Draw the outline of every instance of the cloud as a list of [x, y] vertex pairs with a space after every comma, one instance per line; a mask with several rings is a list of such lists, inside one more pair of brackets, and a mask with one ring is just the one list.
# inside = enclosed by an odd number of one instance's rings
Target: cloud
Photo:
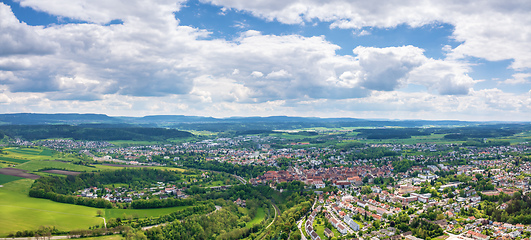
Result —
[[516, 73], [511, 76], [514, 78], [508, 79], [507, 79], [504, 81], [500, 83], [510, 85], [524, 84], [529, 83], [529, 78], [531, 78], [531, 73]]
[[[402, 23], [419, 26], [446, 19], [457, 26], [453, 37], [462, 43], [457, 47], [445, 46], [447, 59], [434, 59], [426, 57], [423, 49], [414, 46], [376, 47], [356, 47], [351, 55], [341, 55], [337, 53], [340, 47], [321, 36], [307, 37], [295, 34], [275, 35], [248, 30], [229, 40], [214, 38], [209, 31], [180, 25], [173, 13], [179, 10], [181, 2], [169, 1], [131, 1], [126, 4], [113, 1], [54, 1], [19, 0], [22, 5], [62, 17], [78, 19], [85, 22], [42, 27], [30, 26], [17, 20], [9, 7], [0, 3], [0, 25], [3, 30], [0, 34], [0, 69], [0, 103], [5, 112], [103, 112], [115, 115], [178, 114], [227, 116], [236, 115], [262, 115], [343, 116], [407, 118], [445, 117], [450, 116], [466, 118], [470, 112], [480, 117], [505, 111], [522, 115], [530, 112], [529, 94], [515, 95], [498, 90], [473, 90], [476, 81], [468, 75], [471, 70], [463, 57], [487, 54], [483, 45], [475, 45], [481, 39], [460, 31], [465, 25], [460, 18], [451, 20], [437, 3], [405, 1], [401, 7], [393, 2], [384, 5], [367, 2], [277, 1], [215, 1], [228, 9], [245, 10], [265, 19], [289, 23], [303, 24], [313, 19], [332, 22], [332, 27], [353, 27], [357, 31], [363, 27], [392, 27]], [[525, 67], [526, 45], [516, 44], [522, 51], [515, 54], [511, 40], [501, 57], [514, 56], [513, 68]], [[420, 85], [428, 89], [411, 93], [401, 91], [409, 85]], [[513, 75], [515, 81], [527, 81], [528, 74]], [[448, 15], [466, 18], [465, 14], [458, 9]], [[122, 19], [122, 24], [105, 25], [113, 19]], [[488, 25], [478, 24], [478, 29], [491, 30]], [[527, 42], [525, 28], [519, 41]], [[482, 11], [472, 11], [471, 16], [482, 16]], [[447, 5], [460, 6], [457, 1]], [[477, 32], [482, 37], [488, 33]], [[495, 31], [489, 34], [502, 35]]]
[[282, 69], [278, 71], [274, 71], [270, 73], [265, 77], [271, 79], [284, 78], [291, 77], [291, 74], [290, 74], [286, 71], [283, 69]]
[[505, 1], [487, 0], [478, 5], [476, 1], [439, 1], [435, 0], [421, 1], [374, 1], [354, 0], [350, 1], [336, 0], [327, 1], [313, 0], [302, 0], [286, 1], [282, 0], [260, 1], [234, 0], [209, 0], [208, 2], [228, 8], [250, 12], [255, 16], [271, 21], [275, 20], [287, 24], [303, 24], [317, 20], [323, 22], [330, 22], [330, 28], [361, 29], [365, 27], [392, 28], [402, 24], [417, 27], [437, 23], [448, 23], [455, 27], [452, 37], [461, 44], [452, 51], [452, 57], [457, 58], [463, 58], [467, 56], [482, 58], [493, 61], [513, 59], [512, 68], [519, 70], [531, 68], [531, 16], [531, 5], [528, 1], [513, 0]]
[[161, 0], [149, 1], [145, 0], [131, 1], [103, 0], [50, 0], [45, 2], [37, 0], [16, 0], [24, 7], [29, 7], [39, 11], [62, 17], [89, 22], [89, 23], [104, 24], [111, 22], [112, 20], [119, 19], [126, 23], [131, 23], [140, 24], [140, 26], [151, 25], [152, 27], [157, 26], [161, 26], [160, 22], [168, 22], [173, 15], [172, 13], [178, 11], [184, 1], [182, 0]]
[[263, 77], [264, 74], [262, 72], [258, 71], [253, 71], [251, 74], [252, 77], [259, 78]]
[[11, 55], [37, 55], [52, 54], [57, 46], [48, 41], [37, 33], [42, 28], [36, 27], [31, 27], [21, 22], [13, 15], [10, 7], [0, 2], [0, 57]]
[[412, 46], [406, 46], [402, 47], [374, 48], [358, 47], [352, 51], [356, 54], [363, 72], [363, 76], [360, 82], [360, 85], [368, 89], [374, 90], [389, 91], [395, 90], [401, 86], [406, 82], [408, 73], [415, 68], [421, 65], [426, 58], [423, 54], [423, 50]]
[[470, 70], [468, 64], [459, 61], [447, 60], [425, 59], [424, 63], [420, 66], [412, 71], [409, 76], [409, 83], [422, 85], [432, 91], [436, 91], [440, 94], [445, 95], [466, 95], [477, 81], [473, 79], [467, 74]]

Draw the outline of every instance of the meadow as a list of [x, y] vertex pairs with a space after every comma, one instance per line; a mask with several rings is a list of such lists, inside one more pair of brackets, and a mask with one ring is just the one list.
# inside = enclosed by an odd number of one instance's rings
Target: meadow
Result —
[[32, 198], [26, 194], [34, 180], [23, 179], [6, 183], [0, 190], [0, 224], [0, 236], [5, 236], [15, 230], [33, 230], [39, 228], [39, 226], [54, 226], [58, 229], [63, 231], [79, 229], [86, 229], [91, 226], [103, 224], [103, 218], [96, 217], [97, 209], [88, 207], [59, 203], [44, 199]]
[[98, 169], [81, 165], [77, 165], [65, 162], [57, 161], [49, 161], [45, 160], [39, 161], [33, 160], [35, 161], [32, 161], [17, 165], [16, 168], [30, 171], [38, 171], [42, 169], [48, 168], [52, 168], [56, 169], [73, 171], [84, 172], [89, 172], [98, 171]]
[[265, 213], [264, 208], [258, 208], [257, 212], [255, 216], [251, 221], [246, 224], [246, 227], [251, 227], [262, 222], [265, 218]]
[[25, 160], [13, 158], [0, 156], [0, 161], [3, 161], [13, 163], [24, 163], [29, 161], [30, 160]]
[[26, 160], [50, 160], [54, 154], [52, 150], [41, 148], [29, 148], [15, 147], [11, 147], [9, 148], [4, 148], [3, 151], [8, 154], [5, 156], [7, 157]]
[[0, 185], [2, 185], [6, 183], [22, 179], [24, 178], [13, 176], [8, 175], [0, 174]]
[[121, 217], [136, 217], [140, 218], [160, 216], [184, 209], [190, 206], [182, 206], [167, 208], [145, 209], [101, 209], [69, 204], [55, 202], [46, 199], [34, 198], [28, 196], [28, 192], [33, 180], [27, 179], [20, 179], [5, 183], [0, 189], [0, 227], [0, 237], [5, 236], [14, 231], [25, 230], [34, 230], [39, 228], [39, 226], [54, 226], [61, 231], [65, 231], [81, 229], [87, 229], [92, 226], [103, 224], [103, 219], [97, 216], [98, 211], [103, 211], [105, 219]]

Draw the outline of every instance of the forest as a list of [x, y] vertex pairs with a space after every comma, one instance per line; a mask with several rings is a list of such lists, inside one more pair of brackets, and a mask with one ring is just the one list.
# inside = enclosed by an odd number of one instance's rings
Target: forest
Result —
[[194, 136], [191, 133], [174, 129], [156, 128], [130, 127], [125, 127], [102, 125], [79, 126], [63, 125], [5, 125], [0, 127], [0, 134], [8, 136], [12, 138], [19, 138], [30, 141], [54, 138], [70, 138], [76, 140], [101, 141], [124, 140], [149, 141], [165, 141], [169, 139], [185, 138]]

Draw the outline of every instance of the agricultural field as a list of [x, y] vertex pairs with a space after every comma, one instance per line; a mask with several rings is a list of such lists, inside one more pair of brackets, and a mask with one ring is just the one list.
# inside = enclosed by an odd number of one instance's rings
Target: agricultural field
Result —
[[0, 161], [5, 162], [12, 163], [16, 163], [18, 164], [27, 162], [30, 160], [25, 160], [13, 158], [0, 156]]
[[8, 154], [4, 157], [7, 157], [26, 160], [48, 160], [52, 159], [53, 154], [54, 155], [52, 150], [41, 148], [26, 148], [16, 147], [12, 147], [10, 148], [4, 148], [3, 151]]
[[45, 168], [51, 168], [65, 170], [81, 172], [89, 172], [98, 171], [98, 169], [81, 165], [77, 165], [65, 162], [57, 161], [46, 161], [42, 160], [44, 161], [32, 161], [25, 163], [17, 165], [16, 168], [31, 171], [38, 171]]
[[[497, 140], [503, 140], [510, 141], [511, 144], [517, 144], [525, 142], [531, 142], [531, 131], [527, 131], [529, 132], [525, 132], [519, 133], [509, 137], [504, 137], [496, 139]], [[489, 140], [495, 140], [493, 139], [486, 139]]]
[[0, 174], [0, 185], [2, 185], [6, 183], [22, 179], [24, 178], [8, 175]]
[[103, 219], [96, 217], [97, 209], [88, 207], [59, 203], [49, 200], [29, 197], [27, 193], [33, 181], [29, 179], [22, 179], [6, 183], [0, 190], [0, 224], [0, 236], [5, 236], [14, 230], [31, 230], [36, 229], [40, 226], [55, 226], [60, 230], [65, 230], [86, 229], [91, 226], [103, 224]]
[[69, 204], [55, 202], [50, 200], [38, 198], [33, 198], [28, 196], [28, 191], [33, 181], [29, 179], [8, 179], [12, 176], [8, 176], [4, 179], [4, 175], [0, 175], [0, 181], [10, 181], [5, 183], [0, 189], [0, 227], [0, 237], [5, 236], [15, 230], [32, 230], [36, 229], [40, 226], [55, 226], [60, 230], [66, 230], [86, 229], [89, 227], [103, 224], [103, 218], [97, 217], [98, 211], [104, 211], [103, 215], [106, 219], [119, 217], [136, 218], [155, 217], [167, 214], [187, 208], [188, 206], [182, 206], [167, 208], [141, 209], [101, 209]]

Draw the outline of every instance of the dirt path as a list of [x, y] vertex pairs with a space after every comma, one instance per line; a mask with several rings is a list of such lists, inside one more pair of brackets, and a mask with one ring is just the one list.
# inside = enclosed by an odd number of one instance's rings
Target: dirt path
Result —
[[276, 220], [277, 216], [278, 216], [280, 211], [279, 211], [277, 206], [273, 203], [271, 204], [273, 205], [275, 212], [275, 216], [274, 220], [264, 229], [268, 229]]

